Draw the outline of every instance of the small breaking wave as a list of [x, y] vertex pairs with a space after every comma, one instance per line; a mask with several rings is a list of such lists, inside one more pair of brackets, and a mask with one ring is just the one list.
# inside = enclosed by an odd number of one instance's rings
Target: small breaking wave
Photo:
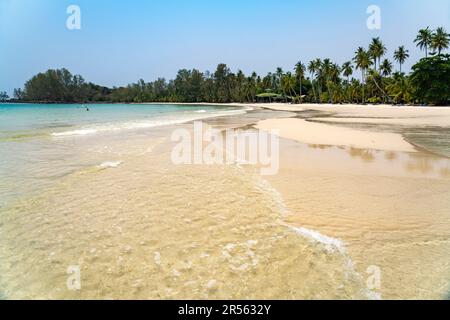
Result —
[[52, 133], [51, 136], [56, 137], [83, 136], [106, 132], [111, 132], [125, 130], [129, 130], [146, 129], [171, 125], [181, 124], [197, 120], [219, 117], [244, 114], [253, 108], [244, 108], [237, 110], [229, 110], [213, 113], [209, 113], [205, 110], [200, 110], [193, 112], [190, 116], [186, 116], [176, 115], [172, 118], [165, 118], [137, 121], [132, 121], [112, 123], [100, 124], [73, 130]]
[[79, 129], [81, 130], [76, 130], [63, 132], [57, 133], [52, 133], [51, 135], [56, 137], [63, 136], [67, 136], [80, 135], [78, 136], [93, 134], [97, 132], [99, 130], [93, 129]]
[[123, 162], [121, 161], [107, 161], [109, 162], [104, 162], [99, 165], [98, 168], [104, 169], [111, 168], [116, 168], [120, 166]]
[[328, 252], [338, 252], [345, 255], [345, 247], [342, 241], [339, 239], [326, 236], [316, 231], [300, 227], [300, 228], [290, 226], [290, 228], [300, 235], [310, 240], [321, 244], [325, 247]]

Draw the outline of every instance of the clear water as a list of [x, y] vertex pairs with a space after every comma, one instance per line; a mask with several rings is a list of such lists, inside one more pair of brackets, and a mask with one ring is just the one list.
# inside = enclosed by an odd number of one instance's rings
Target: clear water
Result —
[[99, 104], [91, 105], [57, 104], [53, 105], [43, 104], [0, 104], [0, 141], [30, 138], [35, 136], [50, 135], [56, 136], [65, 135], [82, 135], [124, 129], [136, 129], [184, 122], [216, 116], [239, 113], [243, 109], [238, 107], [206, 106], [174, 105], [159, 105]]
[[[310, 241], [282, 222], [283, 203], [276, 193], [259, 176], [258, 170], [237, 165], [215, 166], [176, 166], [170, 159], [174, 144], [170, 140], [171, 132], [178, 127], [191, 128], [190, 120], [221, 116], [225, 124], [248, 116], [243, 109], [226, 107], [146, 106], [90, 106], [90, 112], [71, 106], [22, 105], [18, 106], [3, 106], [0, 150], [0, 298], [9, 299], [79, 299], [92, 298], [97, 299], [250, 298], [303, 299], [322, 298], [368, 298], [367, 292], [360, 277], [349, 264], [349, 258], [339, 250], [330, 250], [329, 246]], [[81, 274], [81, 290], [73, 291], [67, 287], [67, 271], [70, 266], [79, 266]]]
[[[238, 107], [178, 105], [166, 105], [150, 104], [146, 105], [104, 104], [77, 105], [71, 104], [0, 104], [0, 208], [5, 205], [8, 200], [15, 199], [45, 186], [57, 179], [88, 166], [95, 165], [97, 160], [93, 155], [97, 153], [85, 147], [97, 142], [102, 138], [107, 140], [134, 134], [155, 128], [186, 123], [195, 120], [224, 116], [242, 114], [246, 112], [244, 108]], [[105, 142], [102, 146], [107, 147], [109, 142]]]

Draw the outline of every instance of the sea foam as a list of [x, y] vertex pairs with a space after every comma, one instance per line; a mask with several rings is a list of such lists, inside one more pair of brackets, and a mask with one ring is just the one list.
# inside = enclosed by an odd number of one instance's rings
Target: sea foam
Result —
[[111, 161], [109, 162], [104, 162], [97, 167], [104, 169], [109, 168], [116, 168], [122, 164], [122, 161]]
[[84, 127], [79, 129], [52, 133], [51, 136], [56, 137], [84, 136], [89, 135], [93, 135], [99, 133], [127, 130], [146, 129], [164, 126], [181, 124], [197, 120], [201, 120], [211, 118], [228, 116], [244, 114], [248, 111], [252, 110], [252, 108], [245, 108], [237, 110], [225, 110], [211, 113], [207, 113], [206, 110], [201, 110], [192, 112], [188, 115], [180, 113], [181, 114], [175, 114], [171, 117], [157, 118], [146, 120], [127, 121], [123, 122], [103, 123]]
[[300, 227], [301, 228], [293, 227], [289, 227], [297, 233], [302, 236], [314, 242], [320, 243], [325, 247], [327, 251], [332, 252], [338, 252], [345, 255], [345, 247], [342, 241], [339, 239], [326, 236], [316, 231]]

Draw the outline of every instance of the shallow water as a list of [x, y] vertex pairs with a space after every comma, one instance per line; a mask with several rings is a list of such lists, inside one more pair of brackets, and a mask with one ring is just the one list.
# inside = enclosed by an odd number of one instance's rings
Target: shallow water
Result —
[[[55, 180], [82, 168], [96, 164], [98, 154], [102, 152], [102, 148], [109, 148], [107, 140], [103, 146], [89, 146], [91, 140], [110, 135], [112, 136], [116, 133], [120, 135], [141, 130], [184, 123], [194, 120], [227, 115], [237, 115], [245, 113], [245, 108], [212, 106], [154, 105], [122, 105], [118, 104], [110, 105], [47, 105], [25, 104], [0, 104], [0, 182], [0, 206], [5, 205], [7, 200], [47, 185]], [[87, 106], [90, 111], [86, 111]]]
[[[93, 298], [98, 299], [121, 298], [273, 298], [277, 299], [312, 298], [367, 298], [368, 294], [358, 274], [354, 272], [347, 256], [338, 250], [310, 242], [284, 223], [282, 215], [282, 204], [270, 188], [252, 168], [244, 169], [236, 165], [224, 166], [174, 166], [170, 160], [171, 143], [166, 142], [170, 132], [160, 128], [151, 132], [103, 137], [97, 139], [71, 138], [66, 141], [75, 150], [82, 147], [89, 155], [77, 152], [83, 163], [93, 163], [56, 179], [48, 187], [21, 197], [1, 210], [2, 249], [1, 253], [1, 289], [7, 298]], [[81, 291], [71, 291], [66, 288], [67, 268], [75, 265], [81, 268]]]

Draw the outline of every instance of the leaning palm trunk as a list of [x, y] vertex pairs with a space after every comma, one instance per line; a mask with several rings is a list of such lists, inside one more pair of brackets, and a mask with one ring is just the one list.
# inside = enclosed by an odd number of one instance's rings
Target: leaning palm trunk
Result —
[[364, 105], [365, 101], [365, 73], [363, 68], [362, 70], [362, 102]]
[[316, 102], [317, 103], [316, 93], [315, 91], [314, 84], [314, 80], [312, 77], [311, 80], [312, 78], [311, 83], [312, 89], [313, 91], [314, 99]]
[[329, 77], [327, 80], [327, 87], [329, 98], [329, 102], [332, 103], [333, 103], [332, 90], [331, 92], [330, 83]]
[[292, 97], [291, 102], [295, 99], [293, 98], [298, 94], [296, 93], [294, 88], [291, 88], [290, 92], [291, 96]]
[[300, 78], [300, 102], [303, 103], [302, 94], [302, 78]]
[[323, 102], [321, 101], [322, 91], [322, 86], [320, 82], [319, 80], [318, 85], [318, 97], [319, 103]]
[[327, 84], [327, 89], [329, 97], [329, 103], [333, 103], [332, 91], [331, 90], [329, 84]]
[[387, 97], [387, 101], [391, 102], [391, 97], [382, 89], [378, 83], [375, 78], [373, 79], [376, 86], [384, 96], [385, 100]]

